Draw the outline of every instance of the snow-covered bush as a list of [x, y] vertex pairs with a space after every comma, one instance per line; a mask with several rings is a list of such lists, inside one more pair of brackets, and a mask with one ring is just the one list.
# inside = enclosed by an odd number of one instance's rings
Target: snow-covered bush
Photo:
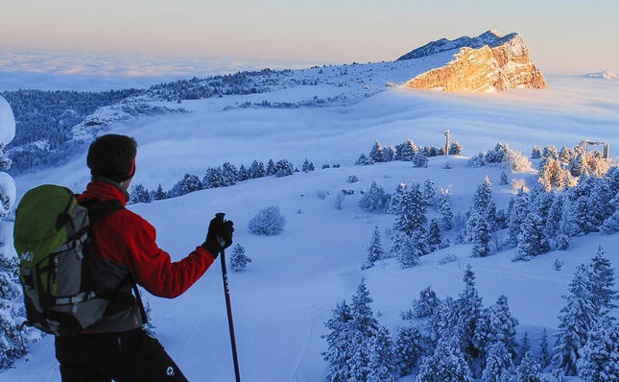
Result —
[[264, 235], [268, 236], [281, 234], [287, 222], [285, 217], [281, 213], [279, 207], [275, 206], [270, 206], [260, 211], [249, 221], [248, 226], [250, 232], [259, 235]]

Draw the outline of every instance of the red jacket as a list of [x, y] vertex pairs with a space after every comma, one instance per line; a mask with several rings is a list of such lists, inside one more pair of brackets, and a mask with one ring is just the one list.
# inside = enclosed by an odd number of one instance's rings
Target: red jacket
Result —
[[[173, 298], [182, 294], [201, 277], [214, 261], [213, 255], [201, 245], [180, 261], [173, 262], [167, 252], [157, 246], [155, 228], [139, 215], [126, 209], [122, 209], [107, 216], [93, 225], [92, 232], [94, 243], [91, 252], [100, 255], [94, 271], [100, 278], [99, 288], [111, 290], [117, 289], [120, 284], [126, 284], [127, 276], [132, 276], [135, 281], [153, 295], [169, 298]], [[110, 315], [106, 310], [107, 322], [96, 324], [89, 331], [101, 332], [129, 330], [141, 326], [137, 306], [134, 302], [131, 310], [108, 308]], [[83, 204], [95, 198], [101, 201], [116, 200], [124, 206], [127, 201], [127, 194], [115, 185], [101, 180], [95, 180], [89, 183], [85, 192], [77, 196], [78, 203]], [[130, 288], [124, 287], [126, 293]]]

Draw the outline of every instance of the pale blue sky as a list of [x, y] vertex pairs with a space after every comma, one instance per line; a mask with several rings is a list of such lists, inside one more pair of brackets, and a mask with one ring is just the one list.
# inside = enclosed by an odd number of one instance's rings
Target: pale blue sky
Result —
[[518, 31], [530, 49], [532, 59], [544, 72], [573, 74], [619, 68], [619, 2], [615, 0], [513, 0], [509, 1], [463, 0], [156, 0], [0, 0], [0, 50], [71, 51], [105, 54], [152, 54], [180, 57], [234, 58], [312, 63], [344, 63], [392, 60], [425, 43], [443, 37], [452, 39], [464, 35], [474, 36], [494, 28], [504, 34]]

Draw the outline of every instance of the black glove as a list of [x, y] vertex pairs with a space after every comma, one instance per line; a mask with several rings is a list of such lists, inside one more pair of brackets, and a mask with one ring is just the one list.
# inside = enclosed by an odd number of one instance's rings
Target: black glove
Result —
[[232, 221], [224, 220], [225, 213], [217, 213], [215, 218], [211, 220], [208, 229], [206, 240], [202, 245], [202, 247], [206, 248], [216, 259], [220, 252], [232, 244], [232, 235], [234, 230]]

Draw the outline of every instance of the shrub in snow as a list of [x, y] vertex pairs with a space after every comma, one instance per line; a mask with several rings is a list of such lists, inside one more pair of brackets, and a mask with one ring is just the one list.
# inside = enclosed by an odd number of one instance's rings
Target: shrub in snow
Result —
[[268, 236], [281, 234], [287, 222], [285, 218], [281, 213], [279, 207], [275, 206], [270, 206], [260, 211], [249, 221], [248, 226], [250, 232], [259, 235], [264, 235]]

